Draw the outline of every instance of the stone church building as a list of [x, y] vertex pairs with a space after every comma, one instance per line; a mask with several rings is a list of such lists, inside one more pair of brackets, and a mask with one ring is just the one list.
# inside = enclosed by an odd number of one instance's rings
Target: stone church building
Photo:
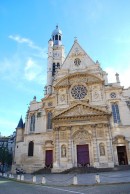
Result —
[[64, 52], [64, 47], [62, 43], [62, 32], [57, 25], [56, 29], [52, 32], [52, 36], [48, 43], [47, 83], [44, 96], [39, 103], [36, 100], [36, 96], [31, 102], [26, 117], [24, 126], [22, 118], [20, 120], [16, 129], [16, 143], [13, 170], [17, 167], [23, 168], [27, 172], [32, 172], [44, 168], [51, 168], [52, 172], [60, 172], [73, 167], [84, 166], [92, 166], [98, 168], [112, 168], [116, 165], [126, 165], [130, 164], [130, 87], [126, 89], [120, 85], [119, 75], [117, 72], [115, 76], [116, 83], [108, 83], [107, 74], [106, 72], [102, 70], [98, 61], [94, 62], [84, 50], [75, 38], [75, 40], [66, 58]]

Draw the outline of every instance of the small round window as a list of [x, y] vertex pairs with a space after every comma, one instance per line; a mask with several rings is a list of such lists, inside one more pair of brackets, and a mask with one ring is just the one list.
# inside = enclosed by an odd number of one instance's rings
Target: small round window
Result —
[[87, 90], [85, 86], [83, 85], [77, 85], [73, 87], [71, 91], [71, 94], [73, 98], [77, 99], [81, 99], [85, 98], [85, 97], [87, 94]]
[[79, 66], [81, 62], [82, 61], [78, 58], [77, 57], [74, 61], [74, 64], [77, 66]]
[[110, 95], [111, 98], [116, 98], [116, 93], [114, 92], [113, 91]]

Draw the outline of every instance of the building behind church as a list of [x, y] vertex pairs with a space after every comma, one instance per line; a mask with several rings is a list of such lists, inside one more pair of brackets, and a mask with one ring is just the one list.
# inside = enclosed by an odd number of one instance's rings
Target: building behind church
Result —
[[16, 141], [14, 162], [12, 170], [13, 170], [17, 167], [23, 168], [25, 171], [30, 173], [43, 168], [51, 168], [52, 172], [60, 172], [73, 167], [84, 166], [92, 166], [98, 168], [112, 168], [116, 165], [126, 165], [130, 164], [130, 87], [126, 89], [120, 84], [119, 75], [117, 72], [115, 76], [116, 83], [108, 83], [107, 74], [101, 67], [98, 61], [94, 62], [80, 45], [76, 39], [75, 40], [66, 58], [64, 52], [64, 47], [62, 43], [62, 32], [57, 25], [56, 29], [52, 32], [52, 36], [48, 43], [47, 83], [44, 96], [38, 103], [35, 96], [31, 102], [26, 117], [24, 126], [22, 117], [19, 122], [16, 131]]

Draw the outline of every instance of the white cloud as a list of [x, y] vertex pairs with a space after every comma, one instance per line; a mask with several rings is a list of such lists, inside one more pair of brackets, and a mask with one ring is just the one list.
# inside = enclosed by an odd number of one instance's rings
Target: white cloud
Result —
[[119, 74], [119, 78], [121, 83], [121, 86], [124, 86], [125, 88], [130, 87], [130, 67], [126, 67], [123, 69], [117, 70], [113, 67], [114, 68], [111, 67], [106, 68], [105, 70], [108, 74], [108, 79], [110, 83], [115, 83], [116, 81], [116, 79], [115, 74], [118, 73]]
[[24, 72], [25, 79], [29, 81], [35, 80], [41, 82], [42, 82], [44, 78], [43, 75], [43, 69], [41, 65], [36, 62], [38, 61], [36, 61], [31, 58], [29, 58], [26, 63], [25, 65]]
[[47, 57], [46, 52], [47, 54], [46, 49], [47, 48], [42, 48], [38, 46], [31, 40], [27, 38], [22, 37], [19, 35], [9, 35], [8, 37], [13, 40], [16, 41], [16, 42], [21, 44], [25, 44], [29, 47], [33, 49], [37, 50], [42, 58], [46, 58]]

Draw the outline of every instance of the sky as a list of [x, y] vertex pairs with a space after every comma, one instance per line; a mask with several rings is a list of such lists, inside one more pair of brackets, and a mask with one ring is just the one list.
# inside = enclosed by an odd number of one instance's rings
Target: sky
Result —
[[12, 134], [16, 127], [21, 116], [25, 122], [26, 113], [30, 102], [35, 95], [39, 102], [44, 96], [44, 86], [46, 85], [47, 71], [47, 57], [48, 41], [51, 37], [52, 32], [57, 24], [62, 31], [63, 35], [62, 41], [65, 48], [66, 56], [72, 46], [74, 41], [74, 37], [77, 37], [79, 43], [87, 53], [94, 61], [98, 60], [103, 70], [107, 71], [109, 82], [115, 82], [115, 72], [119, 73], [121, 84], [124, 88], [128, 88], [130, 85], [130, 0], [64, 0], [24, 0], [20, 1], [16, 0], [0, 0], [0, 131], [2, 136], [8, 136]]

